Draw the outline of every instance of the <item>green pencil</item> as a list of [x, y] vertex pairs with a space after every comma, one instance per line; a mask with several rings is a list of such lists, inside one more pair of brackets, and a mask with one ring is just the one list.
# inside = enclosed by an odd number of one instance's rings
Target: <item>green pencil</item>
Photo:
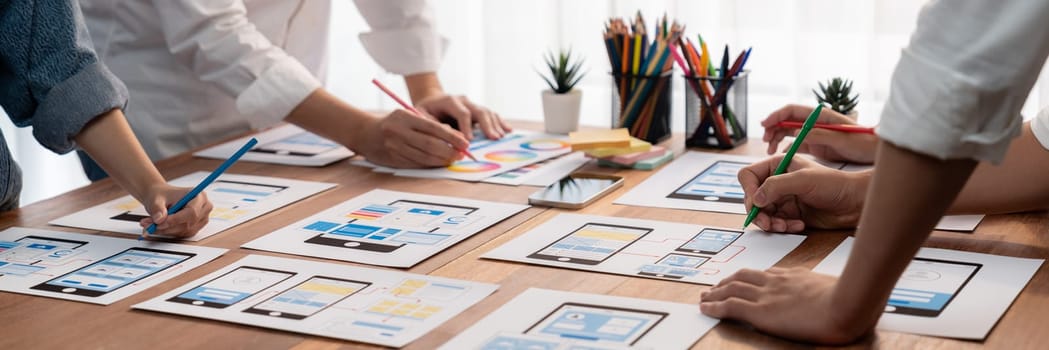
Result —
[[[790, 165], [791, 161], [797, 150], [804, 140], [804, 139], [815, 124], [822, 109], [823, 105], [819, 104], [807, 118], [791, 146], [788, 150], [776, 169], [772, 176], [782, 175]], [[755, 205], [751, 209], [746, 218], [743, 228], [744, 230], [755, 219], [761, 208]]]

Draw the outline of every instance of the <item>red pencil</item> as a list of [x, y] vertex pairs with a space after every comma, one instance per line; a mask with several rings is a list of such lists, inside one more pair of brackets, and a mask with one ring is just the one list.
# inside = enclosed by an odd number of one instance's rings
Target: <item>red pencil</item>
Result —
[[[813, 126], [817, 128], [850, 133], [854, 133], [875, 134], [874, 128], [843, 124], [824, 124], [818, 123]], [[776, 124], [777, 127], [786, 128], [791, 128], [795, 129], [803, 127], [803, 122], [793, 121], [782, 121]]]
[[[404, 108], [410, 111], [420, 117], [423, 117], [423, 114], [412, 106], [403, 100], [391, 90], [387, 88], [387, 87], [376, 79], [373, 79], [372, 82], [381, 90], [392, 98]], [[467, 157], [476, 162], [477, 160], [468, 150], [462, 149], [457, 149], [457, 151]]]

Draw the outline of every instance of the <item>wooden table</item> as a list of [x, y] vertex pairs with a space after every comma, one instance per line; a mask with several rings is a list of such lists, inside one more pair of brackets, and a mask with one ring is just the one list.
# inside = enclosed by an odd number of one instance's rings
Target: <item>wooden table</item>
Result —
[[[537, 189], [447, 180], [421, 180], [376, 173], [341, 162], [320, 169], [241, 162], [230, 168], [230, 173], [271, 176], [337, 183], [339, 187], [236, 227], [201, 242], [188, 242], [231, 250], [221, 258], [112, 305], [104, 306], [10, 293], [0, 293], [0, 349], [51, 348], [195, 348], [309, 349], [372, 348], [376, 346], [234, 324], [130, 309], [132, 305], [169, 291], [240, 259], [247, 254], [282, 255], [238, 248], [242, 244], [374, 188], [526, 204], [528, 195]], [[644, 298], [698, 304], [699, 294], [709, 286], [479, 259], [481, 255], [564, 211], [533, 207], [490, 228], [407, 270], [411, 272], [500, 284], [500, 290], [405, 348], [412, 349], [434, 349], [530, 287]], [[1044, 265], [984, 342], [963, 341], [883, 331], [864, 339], [853, 347], [914, 348], [941, 348], [948, 349], [985, 347], [1010, 349], [1044, 347], [1049, 341], [1044, 322], [1049, 319], [1049, 276]], [[935, 232], [925, 246], [1040, 259], [1049, 256], [1049, 217], [1043, 212], [988, 216], [973, 233]], [[49, 226], [47, 221], [122, 196], [124, 192], [110, 180], [106, 180], [0, 215], [0, 229], [17, 226], [125, 237], [121, 235]], [[585, 170], [625, 176], [625, 187], [578, 212], [583, 213], [735, 227], [743, 220], [741, 215], [613, 205], [613, 200], [650, 176], [653, 172], [600, 168], [588, 163]], [[736, 322], [722, 322], [695, 344], [694, 348], [789, 348], [806, 346], [764, 335]], [[811, 232], [801, 245], [775, 266], [812, 268], [852, 232], [840, 231]], [[189, 153], [159, 162], [158, 167], [167, 179], [217, 167], [220, 161], [192, 157]], [[757, 139], [727, 153], [761, 155], [765, 147]], [[667, 143], [680, 152], [683, 138], [677, 135]], [[520, 127], [538, 127], [533, 123], [515, 123]]]

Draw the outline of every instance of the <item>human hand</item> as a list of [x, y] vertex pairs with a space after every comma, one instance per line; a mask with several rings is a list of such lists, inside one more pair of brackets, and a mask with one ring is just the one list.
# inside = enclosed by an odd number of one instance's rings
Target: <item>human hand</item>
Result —
[[745, 194], [744, 202], [747, 213], [755, 205], [762, 208], [753, 223], [763, 230], [771, 232], [787, 232], [794, 233], [803, 231], [808, 227], [826, 229], [851, 228], [857, 225], [862, 209], [863, 201], [870, 175], [870, 171], [856, 172], [847, 172], [831, 169], [803, 157], [794, 157], [785, 173], [777, 176], [771, 176], [784, 156], [779, 154], [739, 170], [738, 177]]
[[[811, 154], [819, 158], [832, 161], [868, 164], [873, 163], [878, 140], [876, 135], [856, 133], [849, 133], [822, 129], [812, 128], [797, 151]], [[767, 153], [771, 155], [775, 153], [781, 140], [785, 137], [797, 135], [798, 129], [777, 127], [780, 121], [795, 121], [804, 122], [808, 115], [812, 113], [814, 107], [803, 106], [791, 104], [781, 108], [768, 116], [761, 124], [765, 129], [763, 140], [769, 144]], [[855, 125], [852, 119], [833, 110], [824, 107], [817, 119], [817, 123]]]
[[467, 140], [472, 139], [472, 127], [475, 122], [488, 139], [499, 139], [513, 129], [495, 113], [487, 108], [474, 104], [464, 96], [455, 96], [443, 94], [436, 94], [422, 99], [415, 104], [416, 108], [425, 115], [438, 121], [448, 118], [455, 120], [460, 130]]
[[151, 217], [140, 220], [140, 226], [144, 229], [156, 222], [157, 226], [153, 234], [178, 238], [187, 238], [193, 236], [209, 222], [209, 215], [213, 207], [212, 203], [208, 200], [206, 194], [202, 192], [192, 199], [179, 211], [171, 215], [167, 214], [168, 208], [176, 203], [192, 189], [188, 188], [175, 187], [165, 183], [153, 187], [148, 191], [146, 199], [143, 203], [146, 211]]
[[702, 313], [716, 318], [737, 320], [751, 325], [759, 331], [790, 339], [821, 344], [838, 345], [849, 343], [872, 331], [878, 316], [873, 316], [874, 322], [855, 322], [852, 317], [840, 315], [848, 309], [834, 304], [833, 295], [837, 279], [831, 276], [819, 274], [802, 268], [772, 268], [766, 271], [743, 269], [724, 279], [708, 291], [701, 293], [700, 309]]
[[379, 165], [397, 168], [445, 167], [463, 156], [457, 149], [467, 149], [470, 143], [457, 131], [446, 125], [425, 117], [419, 116], [405, 110], [399, 109], [382, 118], [370, 120], [360, 131], [357, 146], [352, 148], [372, 162]]

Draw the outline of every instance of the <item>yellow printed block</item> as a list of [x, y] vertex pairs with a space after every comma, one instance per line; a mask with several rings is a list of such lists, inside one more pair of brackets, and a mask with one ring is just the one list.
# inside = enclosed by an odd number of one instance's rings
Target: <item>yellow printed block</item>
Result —
[[342, 295], [348, 295], [353, 293], [358, 289], [353, 287], [340, 286], [328, 285], [320, 283], [313, 282], [309, 282], [302, 285], [298, 289], [302, 290], [329, 294]]
[[124, 211], [131, 211], [139, 208], [143, 206], [138, 202], [134, 200], [129, 200], [131, 201], [127, 201], [116, 204], [115, 207], [116, 209]]

